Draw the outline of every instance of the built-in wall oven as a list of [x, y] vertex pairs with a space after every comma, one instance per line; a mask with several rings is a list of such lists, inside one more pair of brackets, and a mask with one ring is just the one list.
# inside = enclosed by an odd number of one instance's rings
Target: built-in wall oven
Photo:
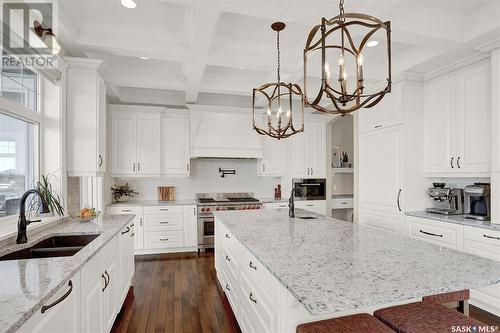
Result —
[[[326, 200], [326, 179], [292, 179], [293, 188], [298, 187], [302, 189], [302, 195], [301, 197], [307, 200]], [[298, 194], [295, 195], [299, 196]]]

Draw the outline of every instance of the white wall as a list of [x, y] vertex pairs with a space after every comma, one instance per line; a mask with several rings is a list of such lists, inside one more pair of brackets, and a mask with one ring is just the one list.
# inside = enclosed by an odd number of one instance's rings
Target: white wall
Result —
[[[130, 183], [140, 194], [133, 199], [140, 200], [157, 200], [157, 186], [176, 186], [176, 199], [193, 199], [196, 193], [215, 192], [253, 192], [256, 197], [261, 198], [270, 198], [274, 197], [274, 188], [281, 182], [281, 178], [273, 177], [259, 177], [257, 174], [257, 160], [253, 159], [191, 159], [191, 176], [183, 178], [115, 178], [115, 183], [119, 184]], [[222, 179], [218, 171], [219, 167], [237, 170], [235, 175], [227, 175]], [[105, 189], [109, 193], [109, 187]], [[284, 193], [281, 196], [286, 197]]]

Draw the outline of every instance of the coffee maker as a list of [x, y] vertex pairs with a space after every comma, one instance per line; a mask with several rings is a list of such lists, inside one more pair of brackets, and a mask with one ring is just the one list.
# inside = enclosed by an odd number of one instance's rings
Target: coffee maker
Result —
[[490, 184], [484, 183], [476, 183], [473, 185], [467, 185], [464, 189], [465, 200], [464, 204], [465, 206], [465, 217], [468, 218], [484, 221], [490, 221]]
[[425, 210], [430, 213], [434, 213], [446, 215], [458, 215], [463, 214], [463, 193], [462, 189], [456, 188], [446, 188], [444, 183], [435, 184], [433, 188], [428, 188], [428, 195], [433, 199], [434, 203], [434, 207]]

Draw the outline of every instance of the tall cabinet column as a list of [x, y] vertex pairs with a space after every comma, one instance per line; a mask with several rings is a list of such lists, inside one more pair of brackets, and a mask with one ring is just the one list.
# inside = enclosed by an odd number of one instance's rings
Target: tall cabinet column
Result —
[[492, 51], [490, 59], [491, 65], [491, 114], [492, 124], [491, 133], [492, 137], [491, 150], [491, 187], [492, 191], [491, 196], [491, 223], [500, 224], [500, 45], [496, 44], [497, 48]]

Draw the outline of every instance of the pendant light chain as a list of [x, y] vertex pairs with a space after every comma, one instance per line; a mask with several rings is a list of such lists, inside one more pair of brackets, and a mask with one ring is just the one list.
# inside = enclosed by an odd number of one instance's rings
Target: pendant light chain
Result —
[[345, 23], [344, 8], [344, 0], [340, 0], [339, 6], [340, 16], [340, 21], [343, 23]]
[[277, 82], [280, 83], [280, 33], [281, 32], [277, 31]]

